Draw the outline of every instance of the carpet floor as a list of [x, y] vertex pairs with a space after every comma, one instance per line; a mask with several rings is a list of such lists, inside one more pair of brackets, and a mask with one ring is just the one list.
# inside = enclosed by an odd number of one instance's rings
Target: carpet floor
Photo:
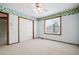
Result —
[[31, 40], [27, 40], [23, 42], [11, 45], [6, 46], [8, 45], [5, 46], [4, 44], [4, 46], [0, 46], [0, 55], [79, 55], [79, 46], [67, 44], [53, 41], [47, 40], [37, 39], [33, 39]]

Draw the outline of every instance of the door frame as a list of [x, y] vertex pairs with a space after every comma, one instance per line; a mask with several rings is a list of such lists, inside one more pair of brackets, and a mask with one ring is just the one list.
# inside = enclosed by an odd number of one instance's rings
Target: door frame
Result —
[[9, 45], [9, 13], [1, 12], [0, 13], [8, 15], [7, 16], [6, 18], [7, 24], [6, 26], [8, 27], [6, 27], [7, 29], [7, 45]]
[[[18, 43], [20, 43], [20, 20], [19, 22], [20, 19], [19, 18], [22, 18], [28, 20], [30, 19], [24, 17], [18, 16], [18, 39]], [[32, 21], [32, 39], [34, 39], [34, 20], [29, 20]]]

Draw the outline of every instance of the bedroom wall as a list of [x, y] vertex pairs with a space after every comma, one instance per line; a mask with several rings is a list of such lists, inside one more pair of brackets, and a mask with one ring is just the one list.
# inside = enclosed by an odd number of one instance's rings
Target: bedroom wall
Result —
[[34, 20], [34, 38], [37, 38], [38, 36], [38, 21], [36, 20]]
[[60, 35], [52, 35], [44, 34], [44, 20], [42, 19], [43, 20], [39, 20], [39, 35], [37, 36], [41, 37], [46, 38], [53, 40], [56, 40], [66, 42], [75, 44], [79, 44], [79, 22], [78, 24], [79, 18], [79, 13], [78, 13], [76, 14], [75, 14], [67, 16], [62, 16], [62, 34]]
[[78, 30], [77, 35], [78, 39], [77, 37], [78, 41], [77, 43], [79, 44], [79, 13], [77, 16], [78, 21], [77, 19], [77, 29], [78, 27], [77, 32]]
[[9, 14], [9, 44], [10, 44], [18, 42], [18, 16], [13, 15]]

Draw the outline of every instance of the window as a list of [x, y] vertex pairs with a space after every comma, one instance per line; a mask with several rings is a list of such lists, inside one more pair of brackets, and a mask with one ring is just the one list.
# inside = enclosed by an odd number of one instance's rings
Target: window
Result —
[[56, 17], [52, 19], [44, 20], [44, 30], [45, 34], [55, 34], [53, 35], [57, 34], [55, 35], [61, 35], [61, 16], [57, 16], [59, 17]]

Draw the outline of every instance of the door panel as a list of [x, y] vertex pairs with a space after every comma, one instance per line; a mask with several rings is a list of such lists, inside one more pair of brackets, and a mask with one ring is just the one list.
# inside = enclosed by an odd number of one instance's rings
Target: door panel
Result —
[[33, 36], [32, 35], [33, 31], [32, 33], [32, 23], [34, 23], [30, 20], [25, 19], [21, 18], [19, 18], [19, 25], [20, 37], [19, 35], [20, 39], [20, 42], [27, 40], [32, 39]]

